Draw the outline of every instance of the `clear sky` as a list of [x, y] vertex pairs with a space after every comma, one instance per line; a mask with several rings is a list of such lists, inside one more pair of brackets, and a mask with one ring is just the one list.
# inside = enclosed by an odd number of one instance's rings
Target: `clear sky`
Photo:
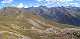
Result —
[[41, 5], [49, 7], [62, 6], [71, 6], [80, 7], [80, 0], [0, 0], [0, 8], [6, 6], [14, 6], [19, 8], [26, 7], [24, 8], [33, 7], [31, 6], [37, 7]]

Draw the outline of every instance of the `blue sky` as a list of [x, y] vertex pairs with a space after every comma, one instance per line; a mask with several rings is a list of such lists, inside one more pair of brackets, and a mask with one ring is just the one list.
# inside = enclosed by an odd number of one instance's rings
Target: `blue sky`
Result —
[[9, 6], [14, 6], [19, 8], [26, 7], [24, 8], [33, 7], [31, 6], [37, 7], [41, 5], [45, 6], [50, 7], [63, 6], [71, 6], [80, 7], [80, 0], [0, 0], [0, 8], [8, 5]]

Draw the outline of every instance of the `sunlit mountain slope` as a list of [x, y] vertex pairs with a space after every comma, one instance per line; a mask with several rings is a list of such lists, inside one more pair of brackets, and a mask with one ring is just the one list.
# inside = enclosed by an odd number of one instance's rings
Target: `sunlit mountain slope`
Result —
[[[79, 27], [78, 27], [71, 25], [66, 24], [58, 23], [55, 21], [50, 20], [45, 18], [37, 13], [37, 15], [35, 11], [31, 11], [28, 9], [25, 10], [24, 8], [18, 9], [20, 8], [12, 8], [8, 7], [8, 8], [1, 9], [0, 12], [0, 39], [56, 39], [60, 38], [61, 39], [61, 38], [64, 39], [64, 38], [66, 39], [68, 38], [66, 38], [65, 37], [66, 37], [66, 36], [63, 38], [61, 37], [57, 37], [60, 35], [58, 34], [65, 35], [63, 33], [67, 34], [64, 32], [67, 30], [71, 32], [71, 31], [67, 29], [72, 29], [75, 33], [77, 31], [78, 32]], [[70, 35], [70, 36], [74, 37], [71, 35]]]

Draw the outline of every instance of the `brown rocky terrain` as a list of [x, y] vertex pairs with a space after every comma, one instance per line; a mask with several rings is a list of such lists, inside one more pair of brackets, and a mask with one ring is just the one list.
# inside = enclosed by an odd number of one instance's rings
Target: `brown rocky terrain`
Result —
[[27, 11], [22, 8], [21, 9], [17, 8], [5, 8], [1, 10], [0, 11], [0, 39], [80, 39], [80, 29], [79, 31], [80, 28], [75, 26], [66, 24], [58, 23], [54, 21], [46, 19], [43, 17], [34, 13], [34, 12]]

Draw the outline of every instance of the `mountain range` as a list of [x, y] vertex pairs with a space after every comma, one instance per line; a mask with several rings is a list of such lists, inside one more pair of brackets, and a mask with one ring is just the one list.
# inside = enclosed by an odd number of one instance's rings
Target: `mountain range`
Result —
[[[41, 6], [37, 7], [24, 8], [18, 9], [23, 11], [22, 12], [26, 13], [27, 12], [35, 14], [45, 18], [46, 19], [53, 21], [55, 21], [59, 23], [67, 24], [72, 25], [80, 26], [80, 8], [78, 7], [62, 7], [64, 6], [60, 7], [53, 7], [49, 8], [45, 6]], [[17, 9], [17, 7], [15, 11], [14, 12], [12, 8], [13, 14]], [[8, 10], [10, 11], [9, 8]], [[4, 10], [6, 10], [5, 8]], [[12, 13], [11, 11], [10, 13]], [[11, 9], [11, 8], [10, 7], [10, 9]], [[15, 9], [15, 8], [14, 7], [14, 9]]]
[[[9, 7], [5, 7], [1, 9], [0, 10], [0, 36], [1, 38], [0, 39], [8, 39], [6, 38], [11, 39], [73, 39], [70, 37], [73, 37], [75, 39], [79, 39], [80, 37], [80, 26], [79, 28], [80, 24], [80, 14], [79, 16], [80, 12], [80, 10], [79, 12], [80, 8], [78, 7], [53, 7], [49, 8], [45, 6], [38, 6], [40, 7], [35, 7], [23, 8]], [[75, 33], [77, 34], [74, 34]]]

